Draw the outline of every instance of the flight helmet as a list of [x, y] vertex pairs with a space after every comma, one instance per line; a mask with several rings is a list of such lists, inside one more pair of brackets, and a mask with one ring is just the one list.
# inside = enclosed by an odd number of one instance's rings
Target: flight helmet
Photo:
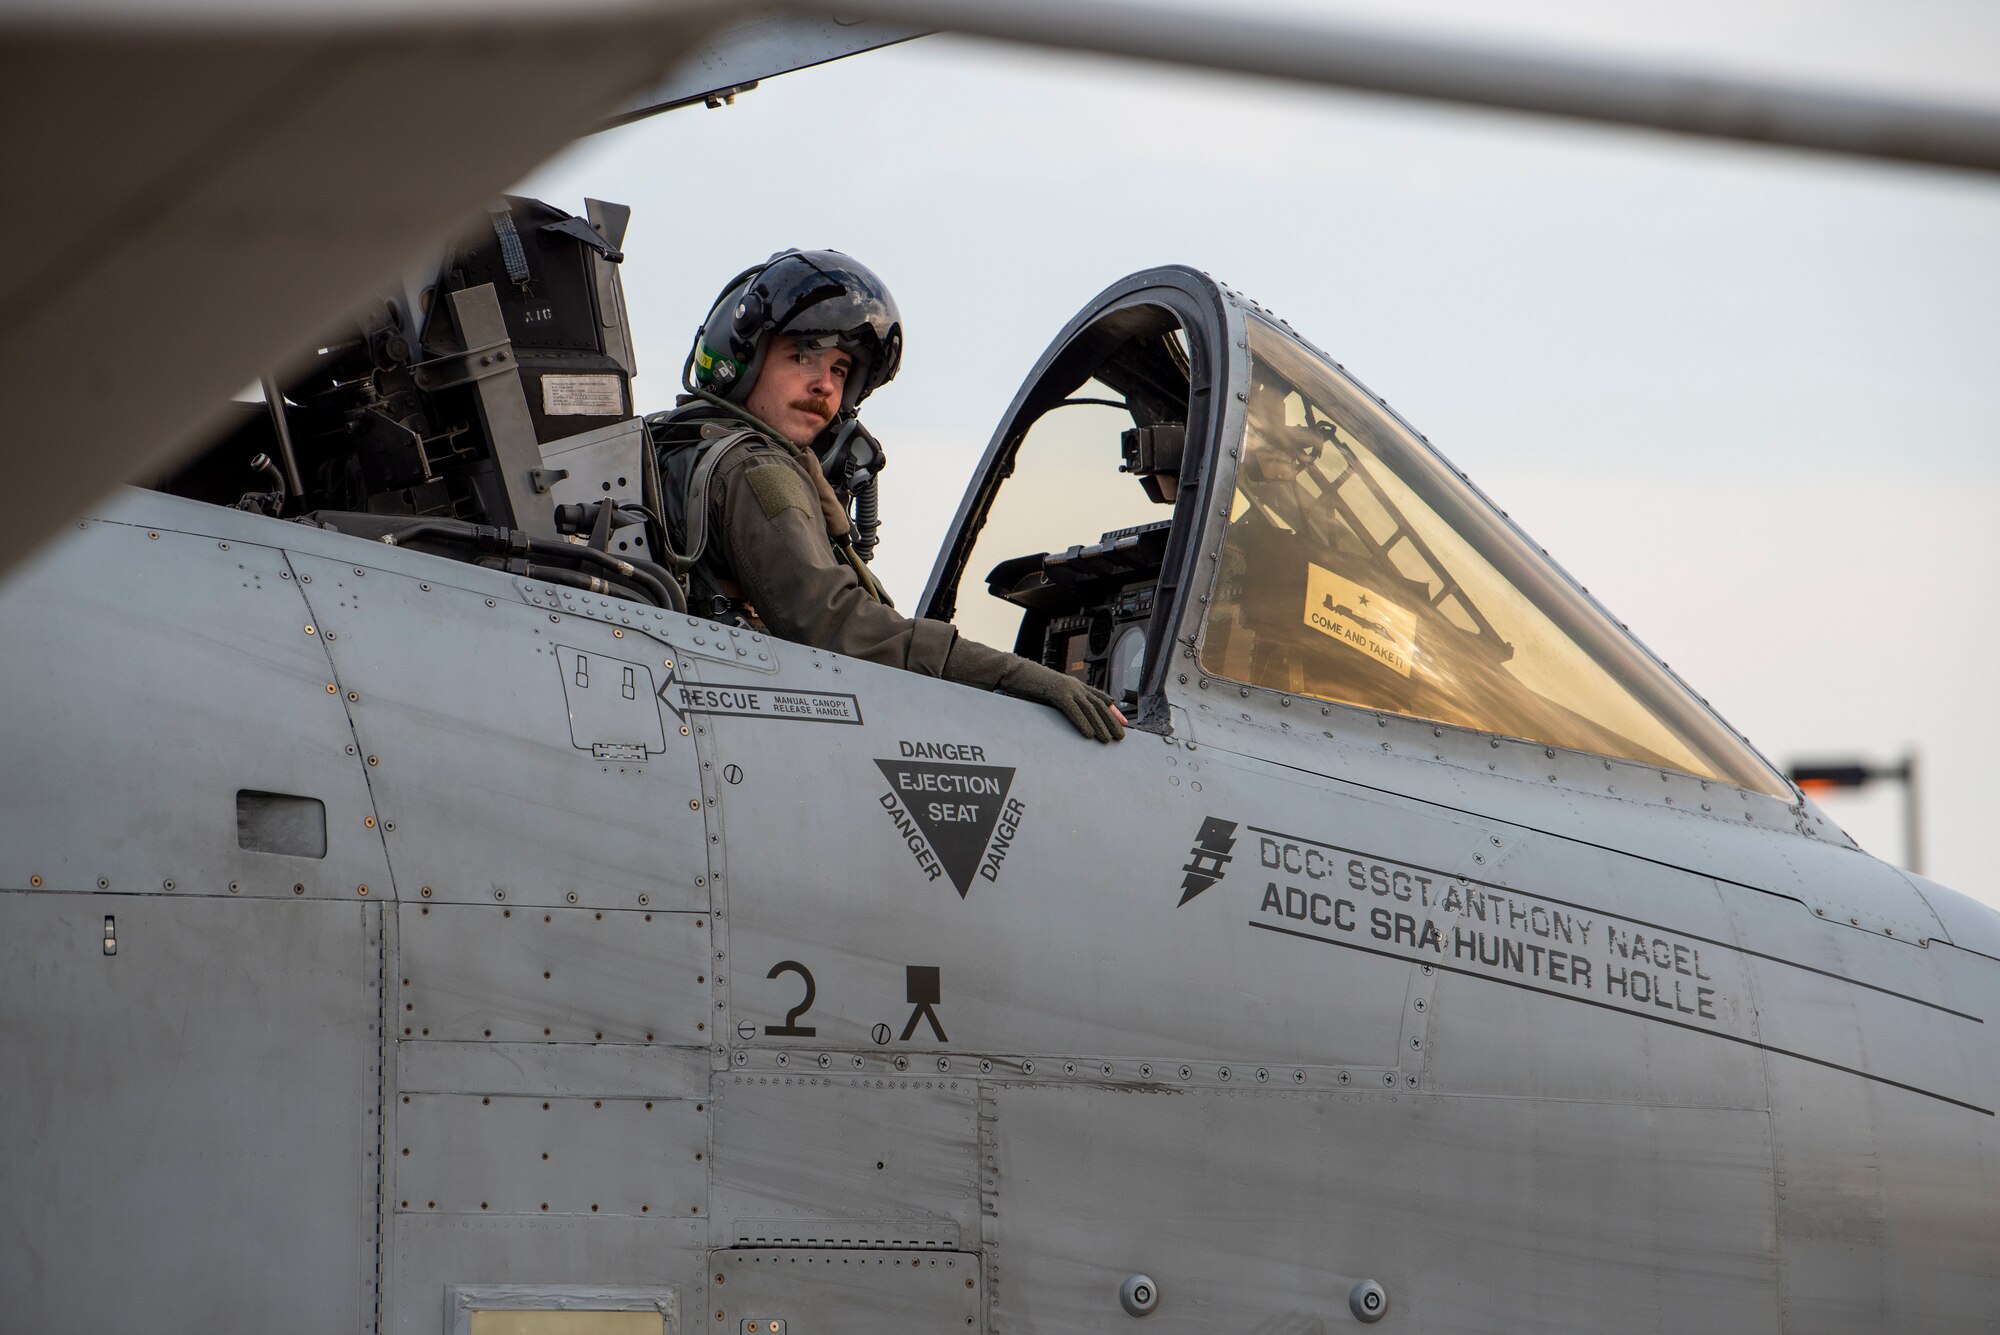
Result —
[[689, 383], [733, 403], [742, 404], [756, 380], [772, 338], [781, 335], [818, 339], [847, 352], [853, 359], [840, 408], [848, 412], [897, 373], [902, 347], [901, 315], [891, 294], [872, 270], [838, 251], [792, 249], [775, 254], [763, 264], [737, 276], [719, 297], [697, 337], [688, 364]]

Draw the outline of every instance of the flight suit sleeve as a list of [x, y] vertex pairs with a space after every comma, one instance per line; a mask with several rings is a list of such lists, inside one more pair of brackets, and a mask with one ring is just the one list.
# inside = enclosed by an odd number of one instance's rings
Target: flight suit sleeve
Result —
[[755, 446], [736, 451], [716, 469], [713, 523], [728, 564], [749, 601], [774, 636], [841, 654], [933, 676], [942, 676], [957, 632], [949, 623], [926, 619], [911, 619], [874, 600], [861, 586], [856, 574], [829, 546], [825, 522], [806, 471], [774, 448]]

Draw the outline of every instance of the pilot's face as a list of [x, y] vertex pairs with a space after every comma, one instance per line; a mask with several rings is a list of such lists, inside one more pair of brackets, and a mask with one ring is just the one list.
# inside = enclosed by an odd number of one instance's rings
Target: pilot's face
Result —
[[839, 409], [853, 357], [837, 348], [816, 348], [800, 338], [781, 336], [775, 338], [744, 405], [750, 413], [783, 433], [795, 445], [807, 448]]

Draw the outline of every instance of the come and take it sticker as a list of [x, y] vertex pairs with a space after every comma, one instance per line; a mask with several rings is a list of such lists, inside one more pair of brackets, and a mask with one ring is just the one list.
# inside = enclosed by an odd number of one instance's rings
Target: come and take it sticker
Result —
[[1314, 564], [1308, 564], [1304, 621], [1308, 626], [1363, 653], [1406, 677], [1411, 676], [1416, 656], [1416, 619], [1414, 613], [1388, 601], [1376, 592]]
[[889, 788], [877, 799], [930, 881], [946, 875], [963, 898], [976, 878], [997, 881], [1025, 813], [1025, 803], [1009, 795], [1015, 767], [985, 764], [984, 747], [970, 744], [901, 741], [899, 758], [875, 760]]

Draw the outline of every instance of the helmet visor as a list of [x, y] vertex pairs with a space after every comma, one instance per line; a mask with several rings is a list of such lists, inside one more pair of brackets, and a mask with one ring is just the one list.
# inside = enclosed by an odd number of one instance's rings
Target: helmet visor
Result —
[[874, 352], [887, 344], [897, 326], [895, 312], [870, 296], [839, 289], [824, 289], [809, 293], [788, 312], [774, 321], [776, 332], [814, 340], [835, 342], [850, 350]]
[[855, 379], [860, 397], [894, 376], [901, 356], [900, 316], [893, 299], [870, 269], [837, 252], [816, 250], [783, 257], [761, 276], [757, 285], [765, 289], [773, 332], [821, 341], [827, 339], [856, 358]]

